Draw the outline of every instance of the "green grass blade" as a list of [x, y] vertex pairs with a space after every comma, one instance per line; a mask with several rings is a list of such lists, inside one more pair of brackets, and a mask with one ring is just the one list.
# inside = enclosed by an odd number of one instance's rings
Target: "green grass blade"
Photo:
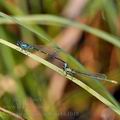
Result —
[[[18, 20], [23, 22], [24, 23], [36, 24], [34, 23], [47, 24], [45, 25], [49, 24], [54, 25], [71, 26], [76, 27], [76, 28], [81, 29], [94, 35], [114, 45], [118, 47], [120, 47], [120, 42], [119, 38], [109, 34], [108, 33], [104, 31], [104, 32], [98, 29], [90, 27], [90, 26], [80, 23], [66, 19], [61, 17], [50, 15], [33, 15], [29, 16], [25, 16], [19, 17], [15, 17], [17, 21]], [[15, 24], [16, 22], [10, 19], [11, 18], [7, 19], [2, 19], [1, 17], [0, 22], [0, 24], [13, 24], [13, 23]], [[0, 11], [0, 16], [7, 18], [7, 16], [1, 12]], [[43, 39], [48, 40], [47, 38], [43, 37]], [[31, 31], [33, 31], [32, 29]]]

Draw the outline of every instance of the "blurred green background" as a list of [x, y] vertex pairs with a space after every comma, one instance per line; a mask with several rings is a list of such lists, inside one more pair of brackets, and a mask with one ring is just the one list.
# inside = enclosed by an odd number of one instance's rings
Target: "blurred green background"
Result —
[[[105, 33], [109, 33], [109, 35], [115, 37], [118, 41], [118, 45], [116, 45], [114, 40], [108, 42], [104, 40], [102, 34], [99, 34], [99, 37], [96, 36], [87, 32], [82, 29], [74, 28], [69, 26], [51, 25], [47, 25], [47, 22], [43, 22], [42, 25], [32, 22], [30, 24], [37, 32], [49, 37], [49, 36], [53, 39], [49, 41], [41, 39], [33, 33], [22, 27], [16, 24], [2, 24], [0, 19], [0, 38], [4, 39], [16, 45], [16, 40], [22, 40], [28, 43], [38, 45], [49, 44], [53, 45], [56, 44], [69, 53], [87, 69], [93, 72], [98, 72], [106, 74], [109, 78], [116, 81], [120, 84], [120, 51], [118, 46], [120, 46], [119, 36], [120, 34], [120, 1], [118, 0], [61, 0], [0, 0], [0, 11], [12, 16], [23, 16], [23, 18], [28, 15], [39, 15], [43, 14], [56, 15], [62, 17], [88, 25], [92, 28], [96, 28], [101, 30]], [[104, 120], [112, 119], [109, 120], [119, 120], [120, 118], [119, 116], [84, 90], [72, 82], [65, 79], [65, 77], [59, 75], [53, 71], [41, 64], [24, 55], [1, 44], [0, 47], [0, 100], [0, 106], [21, 116], [25, 119], [32, 120], [100, 120], [104, 115]], [[119, 84], [115, 85], [111, 83], [103, 81], [100, 81], [106, 88], [116, 99], [119, 103], [120, 98], [119, 95], [120, 89]], [[77, 66], [77, 62], [70, 59], [63, 55], [61, 59], [65, 59], [74, 69], [79, 69], [75, 66]], [[15, 120], [17, 119], [8, 114], [1, 112], [0, 115], [0, 119], [7, 120]], [[97, 83], [91, 83], [91, 87], [97, 87]], [[40, 53], [39, 57], [40, 56], [46, 59], [44, 55]], [[54, 46], [50, 51], [55, 51]], [[99, 90], [104, 93], [104, 89]], [[55, 61], [49, 61], [54, 64]]]

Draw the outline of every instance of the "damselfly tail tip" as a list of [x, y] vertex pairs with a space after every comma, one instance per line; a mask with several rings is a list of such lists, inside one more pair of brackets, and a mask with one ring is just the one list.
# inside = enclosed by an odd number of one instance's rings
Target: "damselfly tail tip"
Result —
[[110, 82], [114, 84], [118, 84], [118, 82], [113, 80], [106, 79], [104, 80]]
[[116, 81], [111, 80], [112, 83], [117, 84], [119, 83]]

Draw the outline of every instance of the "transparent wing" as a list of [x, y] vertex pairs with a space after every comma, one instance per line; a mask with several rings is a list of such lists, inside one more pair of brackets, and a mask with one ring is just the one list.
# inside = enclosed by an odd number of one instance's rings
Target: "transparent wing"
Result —
[[92, 78], [96, 78], [96, 79], [110, 82], [116, 84], [118, 84], [118, 82], [113, 80], [107, 79], [107, 76], [105, 74], [97, 73], [88, 73], [75, 71], [76, 74], [81, 74], [79, 75], [87, 76]]

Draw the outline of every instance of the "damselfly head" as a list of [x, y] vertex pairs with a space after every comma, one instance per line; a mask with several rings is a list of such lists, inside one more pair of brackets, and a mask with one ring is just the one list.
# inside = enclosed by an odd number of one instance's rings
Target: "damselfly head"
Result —
[[16, 45], [19, 46], [23, 43], [25, 43], [23, 41], [19, 40], [17, 40]]
[[19, 41], [17, 41], [16, 44], [18, 47], [20, 45]]

